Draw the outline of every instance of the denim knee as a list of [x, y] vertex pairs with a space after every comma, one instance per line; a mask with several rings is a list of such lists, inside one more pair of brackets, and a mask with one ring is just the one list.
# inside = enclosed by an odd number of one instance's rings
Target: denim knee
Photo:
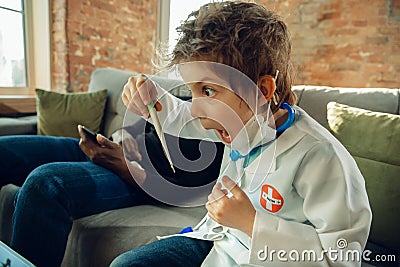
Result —
[[126, 252], [114, 259], [110, 266], [115, 267], [145, 267], [154, 266], [175, 267], [200, 266], [203, 261], [206, 257], [213, 246], [213, 242], [185, 237], [183, 236], [176, 236], [156, 241], [152, 243], [139, 247], [130, 251]]
[[139, 267], [143, 266], [143, 267], [147, 265], [148, 264], [139, 259], [139, 254], [141, 253], [137, 253], [135, 250], [131, 250], [131, 251], [123, 253], [117, 257], [111, 262], [110, 267], [131, 267], [136, 266], [134, 267]]
[[25, 182], [22, 186], [18, 193], [16, 200], [16, 205], [18, 205], [18, 201], [24, 200], [34, 205], [35, 200], [39, 200], [60, 201], [62, 196], [64, 192], [62, 184], [62, 177], [58, 174], [60, 174], [60, 168], [56, 164], [52, 163], [48, 163], [40, 166], [33, 170], [28, 176]]

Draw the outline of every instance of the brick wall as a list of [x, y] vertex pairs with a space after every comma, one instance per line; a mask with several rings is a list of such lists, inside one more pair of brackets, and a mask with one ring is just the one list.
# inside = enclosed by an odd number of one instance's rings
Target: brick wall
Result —
[[[304, 84], [357, 87], [400, 87], [400, 14], [400, 0], [274, 0], [259, 0], [259, 2], [275, 10], [284, 17], [292, 34], [293, 42], [293, 59], [297, 69], [296, 84]], [[53, 88], [62, 91], [86, 91], [91, 73], [97, 67], [112, 67], [130, 70], [140, 70], [146, 72], [152, 72], [151, 60], [154, 54], [157, 19], [157, 0], [52, 0], [53, 13], [52, 42], [53, 52]]]
[[265, 5], [276, 10], [284, 18], [291, 32], [293, 40], [293, 59], [298, 68], [297, 73], [296, 84], [302, 84], [359, 87], [383, 87], [396, 88], [400, 87], [400, 32], [400, 0], [303, 0], [259, 0]]
[[111, 67], [129, 70], [140, 70], [146, 72], [152, 72], [151, 61], [153, 57], [157, 22], [157, 0], [53, 0], [52, 5], [53, 15], [52, 36], [53, 58], [53, 88], [60, 91], [86, 91], [89, 83], [91, 73], [95, 69], [101, 67]]

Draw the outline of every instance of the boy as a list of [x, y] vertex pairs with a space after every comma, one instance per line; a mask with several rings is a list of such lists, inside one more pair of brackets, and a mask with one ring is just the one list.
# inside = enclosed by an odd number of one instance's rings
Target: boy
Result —
[[[275, 13], [256, 3], [232, 2], [207, 4], [191, 14], [179, 27], [180, 37], [170, 59], [171, 65], [177, 64], [171, 73], [178, 73], [193, 93], [192, 103], [182, 103], [157, 86], [141, 86], [147, 77], [131, 78], [125, 86], [122, 99], [131, 112], [150, 118], [146, 106], [157, 99], [162, 106], [158, 113], [166, 132], [173, 134], [184, 133], [190, 136], [217, 139], [226, 144], [219, 181], [210, 192], [206, 206], [208, 213], [192, 232], [162, 238], [158, 241], [125, 253], [114, 260], [111, 266], [236, 266], [249, 264], [256, 265], [279, 266], [290, 264], [298, 266], [359, 266], [361, 261], [342, 257], [354, 252], [360, 255], [365, 245], [371, 221], [371, 214], [363, 178], [351, 156], [334, 137], [299, 108], [295, 106], [295, 96], [291, 89], [290, 39], [285, 25]], [[194, 119], [198, 121], [185, 128], [186, 123]], [[308, 253], [312, 254], [310, 258], [296, 257]]]

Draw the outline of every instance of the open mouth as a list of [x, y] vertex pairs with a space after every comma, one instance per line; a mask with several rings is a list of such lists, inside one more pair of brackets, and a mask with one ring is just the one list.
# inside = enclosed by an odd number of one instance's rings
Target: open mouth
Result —
[[227, 131], [225, 130], [218, 130], [217, 128], [216, 132], [217, 131], [223, 141], [227, 143], [231, 143], [232, 141], [231, 137]]

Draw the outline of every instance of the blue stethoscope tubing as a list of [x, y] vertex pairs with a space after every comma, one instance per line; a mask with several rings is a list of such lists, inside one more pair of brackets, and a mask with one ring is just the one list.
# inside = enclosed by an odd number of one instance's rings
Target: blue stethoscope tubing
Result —
[[295, 116], [295, 112], [292, 106], [287, 103], [288, 102], [283, 102], [281, 106], [281, 108], [282, 108], [288, 111], [288, 117], [286, 121], [280, 126], [276, 129], [277, 133], [277, 135], [279, 135], [284, 131], [287, 129], [293, 124]]

